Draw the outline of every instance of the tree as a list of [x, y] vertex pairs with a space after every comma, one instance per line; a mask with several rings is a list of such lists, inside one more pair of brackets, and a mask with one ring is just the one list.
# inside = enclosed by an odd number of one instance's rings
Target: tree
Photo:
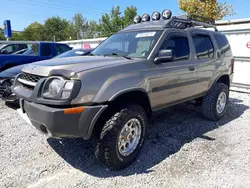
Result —
[[197, 17], [200, 21], [213, 21], [222, 19], [224, 17], [229, 15], [230, 16], [234, 14], [234, 12], [232, 8], [232, 5], [225, 2], [220, 3], [215, 0], [179, 0], [179, 7], [182, 11], [186, 12], [187, 16], [193, 17]]
[[45, 39], [44, 32], [43, 34], [44, 30], [44, 29], [43, 25], [37, 22], [33, 22], [35, 23], [31, 23], [27, 28], [25, 28], [22, 34], [22, 38], [25, 40], [40, 41], [44, 40]]
[[49, 18], [45, 21], [44, 26], [43, 32], [45, 40], [48, 41], [60, 41], [69, 40], [70, 36], [69, 30], [70, 24], [70, 22], [65, 19], [61, 19], [61, 18], [57, 16], [58, 17], [53, 17]]
[[88, 24], [87, 19], [84, 18], [82, 14], [78, 13], [79, 14], [75, 14], [73, 18], [73, 22], [75, 35], [74, 38], [79, 39], [81, 39], [86, 38], [89, 27]]
[[89, 28], [87, 33], [86, 38], [94, 38], [99, 37], [98, 26], [97, 22], [95, 21], [90, 21], [86, 24], [88, 24], [88, 28]]
[[6, 40], [4, 37], [4, 32], [2, 28], [0, 28], [0, 40]]
[[15, 31], [13, 34], [12, 32], [12, 37], [8, 40], [15, 41], [19, 41], [28, 40], [24, 38], [23, 33], [19, 32], [16, 33]]
[[133, 19], [136, 14], [137, 14], [137, 10], [135, 7], [131, 6], [132, 7], [127, 7], [124, 11], [124, 16], [120, 11], [120, 7], [118, 6], [116, 7], [112, 7], [110, 14], [106, 13], [103, 15], [99, 22], [98, 30], [99, 30], [101, 36], [107, 37], [112, 35], [133, 22]]
[[137, 14], [137, 8], [133, 6], [129, 6], [131, 7], [127, 7], [124, 11], [123, 22], [123, 27], [127, 27], [129, 25], [133, 23], [134, 18]]

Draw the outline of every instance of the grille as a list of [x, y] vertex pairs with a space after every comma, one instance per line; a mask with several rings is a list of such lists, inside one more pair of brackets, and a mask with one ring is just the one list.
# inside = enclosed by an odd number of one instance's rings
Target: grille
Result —
[[43, 77], [40, 76], [28, 74], [23, 74], [22, 77], [22, 79], [32, 82], [38, 83], [37, 82]]
[[[35, 75], [25, 73], [23, 74], [22, 74], [20, 78], [23, 80], [28, 81], [26, 84], [25, 82], [18, 81], [21, 83], [22, 87], [31, 91], [33, 91], [35, 87], [34, 85], [42, 78], [43, 78], [43, 77]], [[27, 83], [30, 82], [32, 82], [31, 84]], [[35, 84], [32, 84], [33, 83]]]

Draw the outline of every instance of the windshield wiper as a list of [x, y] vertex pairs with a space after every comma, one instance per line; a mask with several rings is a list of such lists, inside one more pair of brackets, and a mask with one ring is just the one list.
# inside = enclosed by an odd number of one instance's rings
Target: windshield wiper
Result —
[[104, 54], [104, 56], [116, 56], [125, 58], [131, 60], [132, 58], [125, 55], [114, 53], [110, 53], [112, 54]]

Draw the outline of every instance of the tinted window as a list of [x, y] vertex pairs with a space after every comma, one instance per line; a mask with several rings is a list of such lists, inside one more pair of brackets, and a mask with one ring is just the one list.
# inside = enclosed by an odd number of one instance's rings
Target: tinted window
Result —
[[67, 51], [71, 50], [72, 49], [68, 46], [63, 44], [55, 44], [56, 55], [58, 55]]
[[190, 51], [189, 46], [188, 39], [185, 37], [173, 37], [166, 41], [166, 42], [163, 48], [161, 49], [172, 49], [174, 54], [175, 60], [185, 60], [189, 58]]
[[224, 35], [215, 35], [215, 38], [217, 42], [219, 47], [221, 50], [222, 55], [229, 56], [231, 56], [231, 48], [229, 43], [227, 39]]
[[41, 56], [48, 56], [52, 55], [51, 52], [51, 45], [50, 44], [42, 43], [41, 46]]
[[22, 49], [28, 48], [29, 47], [25, 44], [20, 44], [19, 47], [20, 51]]
[[202, 59], [213, 58], [214, 56], [214, 48], [210, 37], [206, 35], [195, 35], [197, 36], [193, 36], [194, 46], [195, 44], [196, 54], [198, 59]]

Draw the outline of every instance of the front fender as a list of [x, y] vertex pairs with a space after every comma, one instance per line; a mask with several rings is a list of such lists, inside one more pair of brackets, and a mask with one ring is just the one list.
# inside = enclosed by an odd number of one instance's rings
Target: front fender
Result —
[[94, 103], [101, 103], [114, 100], [116, 98], [120, 95], [127, 92], [132, 91], [142, 91], [146, 93], [150, 92], [149, 91], [148, 83], [146, 78], [144, 78], [141, 74], [137, 73], [132, 73], [134, 74], [122, 75], [118, 75], [111, 78], [106, 81], [103, 85], [99, 91], [95, 96], [93, 100]]

